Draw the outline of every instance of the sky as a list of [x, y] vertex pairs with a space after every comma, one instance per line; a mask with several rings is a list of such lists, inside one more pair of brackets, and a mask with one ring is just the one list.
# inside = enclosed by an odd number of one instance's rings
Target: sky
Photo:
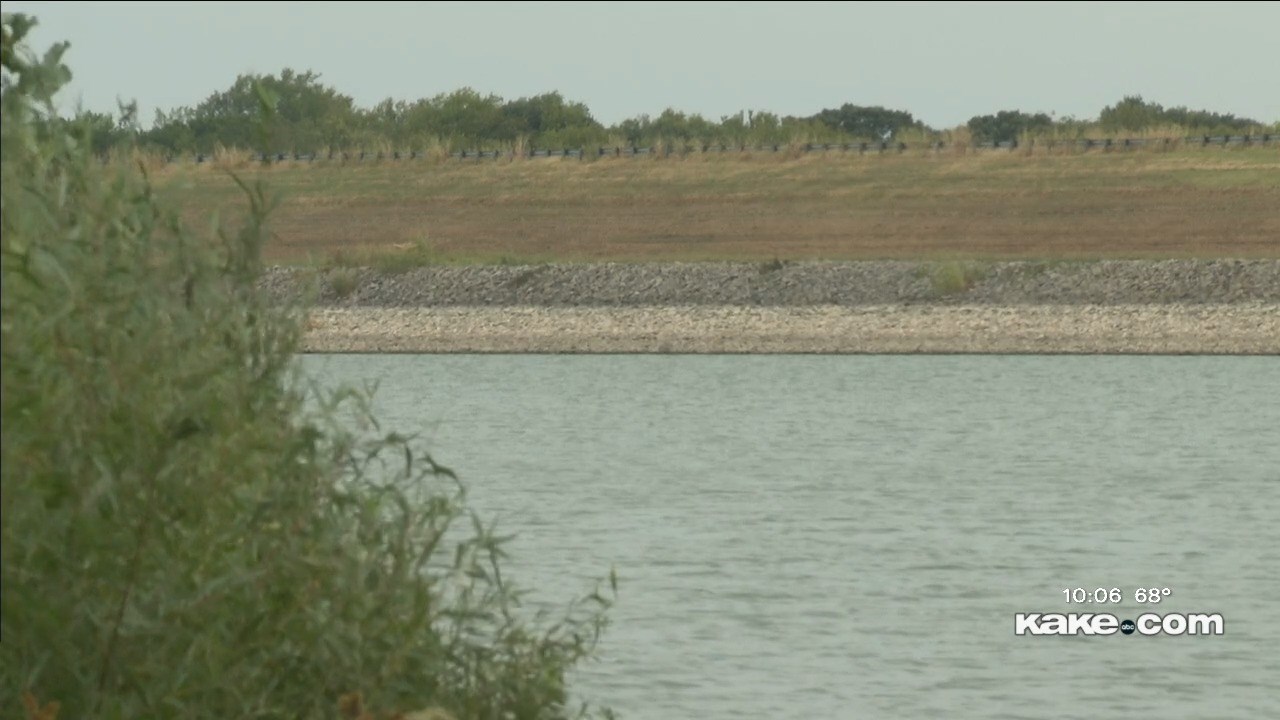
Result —
[[374, 3], [163, 3], [3, 2], [4, 12], [25, 12], [39, 18], [30, 45], [41, 51], [60, 39], [72, 43], [66, 58], [75, 78], [60, 100], [63, 108], [115, 111], [117, 99], [137, 100], [145, 124], [156, 110], [196, 104], [245, 73], [277, 73], [285, 67], [318, 72], [322, 80], [367, 108], [388, 97], [411, 100], [467, 87], [511, 99], [555, 90], [587, 105], [604, 124], [670, 107], [714, 119], [748, 109], [803, 116], [846, 103], [904, 109], [935, 128], [954, 127], [977, 115], [1012, 109], [1088, 119], [1128, 94], [1163, 104], [1227, 112], [1268, 122], [1280, 121], [1280, 2], [1258, 3], [746, 3]]

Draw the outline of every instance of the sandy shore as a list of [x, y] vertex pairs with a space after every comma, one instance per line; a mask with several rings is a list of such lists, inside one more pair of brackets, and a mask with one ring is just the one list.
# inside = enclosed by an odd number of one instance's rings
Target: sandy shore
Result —
[[1229, 304], [1087, 305], [907, 305], [767, 307], [731, 306], [587, 307], [419, 307], [415, 308], [327, 307], [312, 310], [304, 347], [311, 352], [504, 353], [1036, 353], [1135, 354], [1280, 354], [1280, 304], [1268, 303]]

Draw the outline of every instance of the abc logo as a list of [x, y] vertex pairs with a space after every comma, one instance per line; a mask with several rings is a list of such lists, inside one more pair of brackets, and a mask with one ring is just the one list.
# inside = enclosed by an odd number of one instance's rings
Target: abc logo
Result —
[[1126, 635], [1130, 635], [1134, 633], [1136, 628], [1136, 623], [1132, 620], [1125, 620], [1121, 622], [1120, 627], [1121, 632]]

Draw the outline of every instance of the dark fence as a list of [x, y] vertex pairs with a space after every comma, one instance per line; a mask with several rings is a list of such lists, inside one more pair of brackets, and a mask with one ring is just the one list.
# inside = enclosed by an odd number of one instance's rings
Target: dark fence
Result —
[[[939, 152], [961, 148], [968, 150], [1014, 150], [1020, 147], [1087, 151], [1097, 149], [1108, 151], [1181, 146], [1206, 147], [1280, 146], [1280, 134], [1228, 136], [1192, 136], [1177, 138], [1079, 139], [1033, 140], [1024, 145], [1017, 141], [987, 142], [964, 144], [936, 142], [911, 144], [891, 141], [830, 144], [813, 143], [798, 145], [791, 144], [622, 146], [579, 148], [537, 148], [518, 153], [500, 150], [464, 150], [451, 153], [450, 157], [460, 160], [477, 160], [521, 157], [526, 158], [643, 157], [715, 153], [778, 152], [883, 154], [922, 150]], [[255, 162], [267, 160], [282, 162], [417, 160], [440, 155], [418, 151], [359, 151], [353, 152], [251, 154], [248, 159]], [[165, 156], [166, 162], [175, 163], [193, 161], [198, 164], [212, 160], [211, 154]]]

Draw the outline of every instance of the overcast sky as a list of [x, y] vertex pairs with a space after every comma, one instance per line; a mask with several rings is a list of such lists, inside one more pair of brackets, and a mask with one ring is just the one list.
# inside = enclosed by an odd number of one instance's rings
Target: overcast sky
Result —
[[962, 124], [974, 115], [1009, 109], [1089, 118], [1129, 93], [1164, 104], [1233, 113], [1269, 122], [1280, 120], [1280, 3], [944, 3], [842, 4], [808, 3], [316, 3], [81, 3], [4, 2], [4, 11], [33, 13], [40, 21], [31, 44], [42, 50], [56, 40], [69, 40], [73, 85], [63, 97], [63, 106], [114, 111], [117, 98], [136, 99], [148, 124], [156, 109], [194, 104], [246, 73], [309, 69], [366, 108], [387, 97], [415, 99], [467, 86], [510, 99], [555, 90], [588, 105], [605, 124], [671, 107], [715, 119], [748, 108], [803, 116], [848, 102], [907, 110], [935, 128]]

